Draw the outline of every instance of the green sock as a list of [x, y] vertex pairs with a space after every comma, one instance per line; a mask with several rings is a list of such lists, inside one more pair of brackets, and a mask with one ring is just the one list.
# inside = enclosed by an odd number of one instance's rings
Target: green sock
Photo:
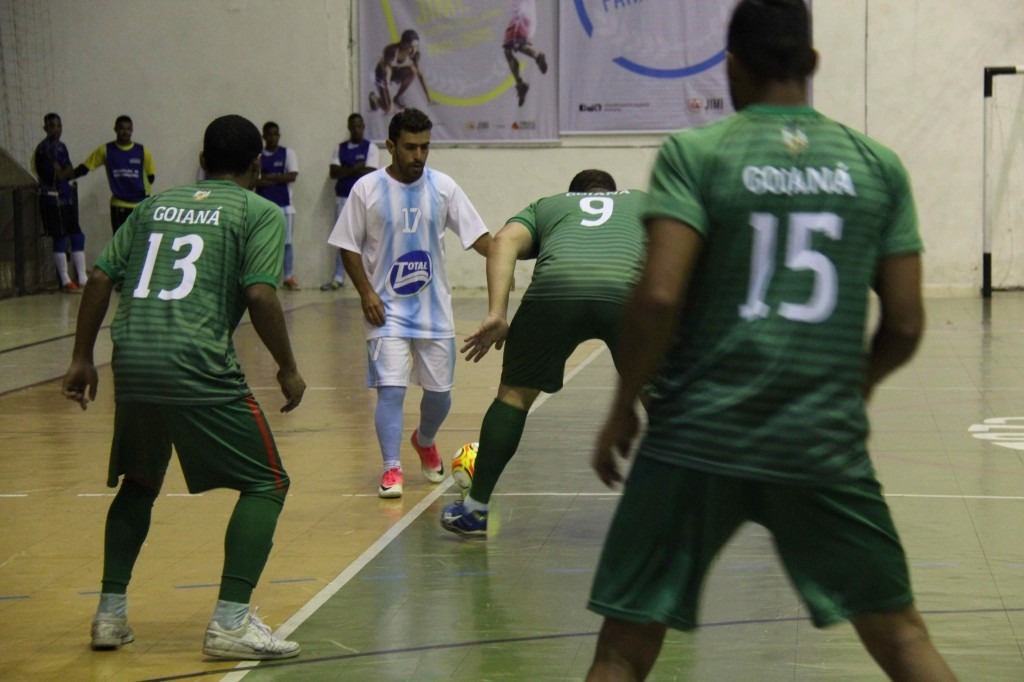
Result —
[[237, 501], [225, 534], [225, 561], [218, 598], [227, 602], [247, 604], [264, 568], [272, 546], [277, 520], [283, 506], [284, 498], [280, 492], [262, 492], [258, 493], [242, 493]]
[[133, 569], [149, 530], [152, 510], [158, 491], [140, 485], [128, 480], [124, 480], [108, 510], [105, 528], [104, 553], [104, 562], [101, 593], [125, 595]]
[[485, 415], [482, 423], [474, 475], [469, 495], [476, 501], [487, 504], [504, 469], [516, 452], [525, 427], [528, 411], [517, 408], [495, 399]]

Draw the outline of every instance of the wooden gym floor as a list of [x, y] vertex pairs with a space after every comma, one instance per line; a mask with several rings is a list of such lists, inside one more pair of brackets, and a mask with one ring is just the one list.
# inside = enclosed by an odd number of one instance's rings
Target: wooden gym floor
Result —
[[[519, 451], [499, 484], [491, 523], [498, 527], [486, 541], [463, 541], [438, 527], [440, 508], [456, 496], [450, 479], [434, 487], [422, 478], [410, 447], [403, 448], [407, 490], [402, 500], [381, 501], [375, 493], [381, 465], [373, 429], [374, 396], [366, 387], [359, 300], [349, 290], [281, 292], [298, 360], [309, 387], [300, 409], [282, 416], [272, 361], [246, 322], [235, 338], [250, 383], [268, 414], [293, 485], [279, 524], [273, 552], [253, 601], [268, 624], [304, 646], [299, 659], [255, 666], [205, 660], [199, 649], [218, 589], [224, 527], [235, 498], [227, 491], [188, 496], [175, 463], [154, 512], [152, 528], [129, 591], [129, 616], [137, 641], [116, 652], [91, 652], [87, 643], [101, 572], [103, 520], [113, 491], [103, 486], [113, 410], [107, 329], [97, 349], [101, 394], [85, 413], [59, 395], [59, 380], [69, 360], [78, 296], [51, 294], [0, 301], [0, 434], [3, 472], [0, 496], [0, 679], [7, 680], [559, 680], [582, 679], [590, 663], [600, 619], [584, 609], [593, 570], [616, 499], [589, 470], [589, 449], [615, 380], [609, 354], [598, 344], [587, 344], [573, 357], [565, 390], [537, 403]], [[1005, 292], [987, 305], [975, 298], [929, 298], [929, 331], [917, 359], [880, 388], [872, 405], [872, 452], [910, 558], [918, 603], [940, 648], [963, 680], [1024, 680], [1024, 465], [1018, 445], [1024, 449], [1024, 296]], [[692, 634], [671, 633], [651, 680], [875, 680], [881, 677], [847, 625], [815, 631], [789, 586], [763, 529], [749, 525], [733, 540], [711, 574], [702, 608], [703, 628]], [[474, 440], [499, 378], [500, 353], [492, 353], [480, 365], [459, 362], [452, 411], [438, 439], [447, 461], [461, 443]], [[487, 305], [480, 291], [456, 294], [456, 327], [460, 339], [475, 328]], [[406, 401], [406, 439], [414, 426], [419, 391], [412, 389]]]

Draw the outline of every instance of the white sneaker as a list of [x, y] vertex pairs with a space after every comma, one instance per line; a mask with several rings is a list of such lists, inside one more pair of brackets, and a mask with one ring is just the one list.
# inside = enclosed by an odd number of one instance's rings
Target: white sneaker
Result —
[[134, 634], [132, 628], [127, 625], [126, 619], [109, 614], [98, 614], [92, 622], [91, 631], [91, 649], [96, 650], [117, 650], [123, 645], [134, 641]]
[[300, 645], [295, 642], [279, 639], [273, 636], [269, 627], [262, 622], [254, 612], [247, 616], [247, 620], [236, 630], [230, 631], [223, 628], [215, 621], [210, 621], [205, 636], [203, 648], [204, 655], [215, 658], [241, 660], [264, 660], [288, 658], [296, 656], [300, 653]]

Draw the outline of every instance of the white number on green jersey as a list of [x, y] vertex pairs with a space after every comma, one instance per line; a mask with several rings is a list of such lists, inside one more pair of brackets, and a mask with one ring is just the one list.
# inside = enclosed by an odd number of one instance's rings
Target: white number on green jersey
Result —
[[418, 207], [402, 208], [402, 210], [404, 221], [403, 233], [416, 233], [422, 217], [422, 210]]
[[[800, 322], [819, 323], [828, 318], [834, 310], [838, 294], [838, 275], [834, 265], [825, 255], [810, 248], [813, 233], [819, 232], [836, 241], [842, 237], [842, 219], [833, 213], [791, 213], [788, 219], [785, 267], [793, 271], [809, 270], [814, 272], [814, 287], [808, 301], [800, 303], [781, 302], [777, 312], [784, 318]], [[764, 299], [776, 265], [774, 258], [779, 222], [777, 217], [768, 213], [752, 213], [750, 219], [750, 224], [754, 231], [750, 279], [746, 303], [738, 307], [741, 318], [752, 320], [767, 317], [771, 310]]]
[[581, 225], [589, 227], [593, 227], [598, 226], [606, 222], [611, 218], [614, 207], [614, 200], [609, 197], [603, 197], [595, 196], [593, 197], [585, 197], [580, 200], [580, 209], [585, 213], [596, 216], [594, 219], [585, 219], [581, 220]]
[[[198, 234], [191, 234], [176, 238], [171, 245], [172, 252], [179, 253], [187, 246], [189, 251], [182, 257], [174, 261], [173, 269], [182, 271], [182, 276], [180, 284], [172, 290], [160, 290], [156, 296], [162, 300], [177, 300], [186, 297], [195, 285], [196, 273], [195, 263], [203, 251], [204, 242]], [[133, 292], [133, 298], [147, 298], [151, 292], [149, 286], [155, 267], [159, 250], [164, 236], [163, 233], [151, 233], [149, 237], [149, 245], [144, 265], [137, 288]]]

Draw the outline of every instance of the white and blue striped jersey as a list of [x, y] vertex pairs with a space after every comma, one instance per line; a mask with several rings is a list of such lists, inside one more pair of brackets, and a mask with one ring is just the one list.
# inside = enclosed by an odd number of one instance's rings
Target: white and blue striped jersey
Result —
[[385, 305], [386, 321], [380, 328], [363, 321], [367, 339], [386, 337], [409, 338], [453, 338], [455, 334], [450, 289], [445, 262], [444, 233], [447, 228], [457, 235], [464, 249], [468, 249], [488, 231], [482, 219], [464, 192], [450, 176], [427, 167], [419, 180], [409, 184], [397, 181], [383, 168], [363, 176], [354, 186], [328, 240], [330, 245], [360, 254], [370, 283]]

